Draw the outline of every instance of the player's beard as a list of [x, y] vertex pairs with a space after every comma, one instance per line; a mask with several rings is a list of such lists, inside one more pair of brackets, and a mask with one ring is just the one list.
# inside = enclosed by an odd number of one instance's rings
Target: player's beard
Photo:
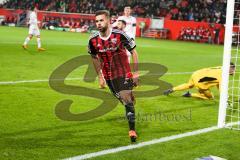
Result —
[[107, 30], [108, 26], [106, 25], [107, 26], [98, 28], [101, 33], [105, 33]]

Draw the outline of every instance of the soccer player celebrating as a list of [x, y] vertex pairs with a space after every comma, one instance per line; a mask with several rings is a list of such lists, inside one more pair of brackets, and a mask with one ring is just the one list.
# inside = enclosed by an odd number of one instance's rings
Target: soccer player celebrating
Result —
[[[89, 50], [89, 54], [92, 56], [92, 60], [96, 71], [99, 78], [104, 78], [109, 88], [116, 98], [120, 100], [125, 107], [126, 111], [126, 116], [128, 120], [129, 126], [129, 135], [132, 142], [136, 142], [137, 135], [135, 131], [135, 120], [134, 97], [132, 91], [134, 85], [138, 85], [138, 58], [137, 53], [135, 49], [136, 46], [133, 40], [130, 38], [123, 32], [119, 30], [112, 29], [110, 23], [110, 19], [109, 12], [105, 10], [101, 10], [96, 12], [96, 25], [98, 32], [91, 36], [89, 42], [88, 46]], [[132, 74], [127, 54], [126, 49], [132, 54], [133, 62], [133, 67], [134, 73]]]
[[[134, 40], [135, 40], [136, 32], [136, 18], [132, 16], [131, 17], [131, 13], [132, 11], [130, 6], [125, 6], [124, 11], [124, 15], [119, 17], [118, 20], [118, 21], [120, 20], [124, 20], [126, 22], [126, 26], [123, 31], [131, 38]], [[127, 51], [128, 57], [129, 62], [130, 60], [131, 54], [128, 52]]]
[[34, 9], [33, 7], [29, 17], [29, 34], [27, 38], [25, 40], [23, 45], [21, 46], [25, 49], [27, 49], [27, 45], [32, 38], [34, 36], [38, 37], [37, 38], [38, 51], [45, 51], [45, 49], [41, 47], [40, 31], [39, 30], [38, 23], [39, 25], [37, 18], [37, 9], [35, 6]]
[[[176, 91], [186, 90], [191, 88], [196, 87], [197, 88], [199, 93], [190, 93], [189, 91], [182, 96], [187, 97], [194, 97], [206, 100], [213, 99], [214, 97], [210, 90], [211, 87], [217, 86], [217, 87], [220, 91], [222, 76], [222, 68], [220, 67], [213, 67], [211, 68], [205, 68], [194, 72], [191, 77], [188, 83], [183, 84], [175, 87], [171, 89], [169, 89], [165, 91], [164, 92], [165, 95], [168, 95]], [[235, 66], [232, 62], [230, 65], [229, 75], [233, 75], [235, 71]]]
[[[113, 26], [112, 21], [112, 16], [111, 18], [111, 22], [112, 28], [117, 29], [123, 31], [124, 31], [124, 30], [126, 27], [126, 21], [124, 20], [119, 20], [113, 23], [115, 24]], [[102, 89], [106, 88], [106, 83], [103, 77], [101, 76], [99, 76], [99, 88]], [[127, 53], [129, 62], [130, 62], [130, 59], [131, 53], [127, 50], [126, 49]], [[129, 35], [131, 34], [130, 32]], [[129, 55], [130, 53], [130, 57]]]

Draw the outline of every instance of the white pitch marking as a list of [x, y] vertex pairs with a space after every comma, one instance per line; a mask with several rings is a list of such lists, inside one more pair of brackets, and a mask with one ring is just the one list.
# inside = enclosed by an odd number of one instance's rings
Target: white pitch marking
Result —
[[[82, 160], [96, 157], [105, 155], [119, 152], [133, 149], [140, 148], [142, 147], [165, 142], [191, 136], [197, 135], [214, 131], [219, 129], [221, 129], [216, 126], [211, 127], [207, 128], [206, 128], [189, 132], [188, 132], [181, 134], [165, 137], [157, 139], [154, 139], [150, 141], [143, 142], [133, 145], [123, 146], [121, 147], [104, 150], [97, 152], [90, 153], [77, 156], [64, 159], [65, 160]], [[226, 125], [226, 127], [234, 125], [240, 125], [240, 121], [238, 122], [230, 123]]]
[[[43, 82], [47, 82], [50, 80], [46, 79], [39, 80], [41, 79], [37, 80], [28, 80], [14, 81], [0, 81], [0, 85], [16, 84], [23, 83], [34, 83]], [[82, 78], [67, 78], [64, 80], [80, 80], [84, 78]], [[60, 78], [59, 80], [61, 80]]]
[[[46, 79], [40, 79], [38, 80], [28, 80], [12, 81], [0, 81], [0, 85], [11, 85], [15, 84], [28, 83], [34, 83], [43, 82], [47, 82], [50, 80]], [[171, 72], [164, 74], [165, 75], [180, 75], [191, 74], [194, 72]], [[70, 80], [68, 81], [75, 80], [83, 80], [83, 78], [67, 78], [64, 80]], [[161, 75], [159, 74], [150, 74], [153, 75]]]

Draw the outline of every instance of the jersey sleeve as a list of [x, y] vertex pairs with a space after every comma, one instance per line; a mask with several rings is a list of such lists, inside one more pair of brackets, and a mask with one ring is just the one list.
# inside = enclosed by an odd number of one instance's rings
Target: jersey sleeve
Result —
[[94, 47], [91, 39], [90, 38], [88, 45], [88, 52], [91, 56], [95, 57], [97, 54], [97, 53]]
[[129, 37], [126, 33], [122, 32], [121, 37], [121, 41], [126, 49], [130, 52], [136, 47], [136, 45], [134, 39]]

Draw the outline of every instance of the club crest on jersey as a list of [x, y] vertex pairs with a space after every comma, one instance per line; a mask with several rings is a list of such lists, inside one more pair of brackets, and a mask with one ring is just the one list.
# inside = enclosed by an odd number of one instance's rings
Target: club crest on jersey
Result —
[[117, 40], [118, 39], [115, 38], [111, 39], [111, 42], [114, 44], [118, 43], [117, 42]]

